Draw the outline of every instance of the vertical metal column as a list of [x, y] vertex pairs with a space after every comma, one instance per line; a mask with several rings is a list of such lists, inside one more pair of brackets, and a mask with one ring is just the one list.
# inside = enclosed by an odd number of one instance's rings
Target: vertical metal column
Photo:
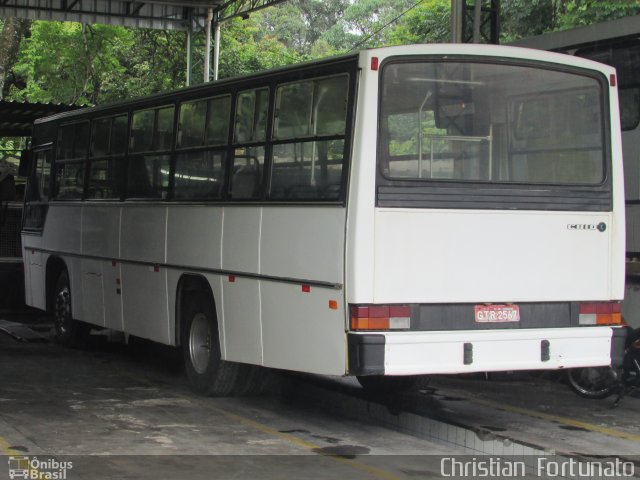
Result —
[[190, 86], [192, 78], [191, 79], [192, 73], [192, 37], [193, 33], [190, 25], [186, 32], [187, 36], [186, 55], [187, 56], [186, 65], [186, 86]]
[[186, 86], [190, 86], [192, 81], [192, 57], [193, 55], [192, 51], [193, 31], [193, 9], [189, 8], [186, 15], [187, 20], [186, 37]]
[[211, 27], [213, 16], [213, 9], [209, 7], [206, 21], [205, 34], [205, 41], [204, 64], [204, 83], [209, 82], [210, 78], [210, 68], [211, 46]]
[[221, 22], [219, 21], [220, 15], [217, 11], [214, 24], [214, 63], [213, 72], [214, 80], [218, 80], [219, 76], [219, 66], [220, 52], [221, 30]]
[[475, 0], [473, 20], [473, 38], [472, 40], [474, 44], [481, 43], [481, 37], [482, 15], [482, 0]]
[[452, 43], [463, 43], [463, 31], [464, 21], [463, 17], [465, 13], [465, 0], [451, 0], [452, 29]]

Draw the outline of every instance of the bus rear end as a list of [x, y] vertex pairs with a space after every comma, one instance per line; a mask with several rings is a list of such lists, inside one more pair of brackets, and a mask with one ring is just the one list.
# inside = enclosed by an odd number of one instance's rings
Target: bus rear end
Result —
[[503, 47], [473, 46], [412, 46], [363, 52], [350, 188], [345, 282], [348, 307], [349, 374], [361, 375], [410, 375], [512, 370], [554, 369], [608, 365], [619, 360], [622, 348], [620, 303], [624, 289], [624, 198], [615, 70], [598, 64], [556, 54]]

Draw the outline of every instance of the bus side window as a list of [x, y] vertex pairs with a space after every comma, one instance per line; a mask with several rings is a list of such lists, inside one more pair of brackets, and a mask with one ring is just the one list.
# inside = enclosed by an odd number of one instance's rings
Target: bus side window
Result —
[[126, 151], [126, 131], [129, 117], [125, 114], [114, 117], [109, 117], [97, 119], [92, 122], [91, 150], [91, 157], [87, 197], [98, 199], [119, 199], [121, 195], [122, 175], [124, 155]]
[[260, 88], [238, 93], [237, 100], [234, 136], [235, 144], [242, 144], [236, 148], [232, 161], [231, 180], [229, 191], [231, 198], [244, 200], [259, 199], [263, 193], [263, 175], [265, 152], [266, 133], [269, 99], [269, 88]]
[[273, 146], [273, 160], [271, 177], [270, 198], [275, 200], [296, 201], [321, 200], [338, 200], [341, 192], [348, 93], [348, 75], [330, 77], [280, 85], [276, 92], [276, 103], [273, 140], [282, 142]]
[[29, 200], [46, 202], [49, 197], [49, 190], [51, 166], [51, 150], [45, 150], [43, 151], [35, 152], [35, 169], [33, 181], [31, 184]]
[[48, 149], [34, 152], [34, 169], [28, 180], [24, 219], [24, 228], [30, 230], [40, 230], [43, 228], [50, 188], [52, 156], [52, 150]]
[[199, 146], [203, 144], [204, 140], [205, 122], [207, 105], [207, 101], [199, 100], [201, 101], [187, 102], [181, 104], [179, 112], [179, 118], [177, 142], [177, 147], [181, 148]]
[[59, 128], [57, 155], [55, 165], [55, 188], [53, 192], [53, 197], [60, 200], [81, 199], [84, 192], [84, 183], [85, 164], [88, 151], [89, 127], [89, 122], [80, 122], [63, 126]]
[[206, 135], [206, 144], [213, 146], [226, 146], [228, 140], [230, 123], [231, 99], [231, 95], [227, 95], [219, 97], [213, 98], [208, 101], [208, 109]]

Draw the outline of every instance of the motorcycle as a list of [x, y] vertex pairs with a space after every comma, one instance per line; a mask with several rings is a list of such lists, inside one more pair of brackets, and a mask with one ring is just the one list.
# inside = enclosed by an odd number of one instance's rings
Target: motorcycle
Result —
[[618, 396], [614, 403], [615, 407], [624, 396], [636, 389], [640, 389], [640, 328], [634, 329], [628, 327], [622, 368], [615, 368], [610, 366], [577, 368], [567, 370], [567, 380], [571, 389], [580, 396], [589, 399], [604, 399], [617, 392]]

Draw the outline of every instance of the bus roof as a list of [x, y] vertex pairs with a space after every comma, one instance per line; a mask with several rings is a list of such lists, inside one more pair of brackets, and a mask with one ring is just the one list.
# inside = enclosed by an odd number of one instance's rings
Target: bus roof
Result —
[[513, 46], [501, 46], [481, 44], [418, 44], [386, 47], [364, 50], [350, 54], [296, 64], [217, 81], [146, 96], [63, 113], [39, 119], [34, 122], [35, 125], [83, 115], [89, 112], [97, 114], [126, 107], [136, 109], [159, 104], [165, 100], [173, 102], [176, 95], [186, 98], [190, 96], [197, 97], [199, 91], [203, 95], [208, 95], [217, 88], [236, 83], [242, 88], [245, 83], [249, 84], [254, 80], [267, 78], [289, 72], [293, 75], [297, 73], [327, 66], [351, 63], [360, 61], [360, 66], [367, 65], [371, 57], [378, 56], [382, 59], [391, 56], [440, 55], [444, 57], [456, 55], [473, 56], [498, 57], [554, 63], [582, 68], [588, 68], [613, 73], [613, 69], [605, 65], [581, 58], [543, 51], [520, 48]]

